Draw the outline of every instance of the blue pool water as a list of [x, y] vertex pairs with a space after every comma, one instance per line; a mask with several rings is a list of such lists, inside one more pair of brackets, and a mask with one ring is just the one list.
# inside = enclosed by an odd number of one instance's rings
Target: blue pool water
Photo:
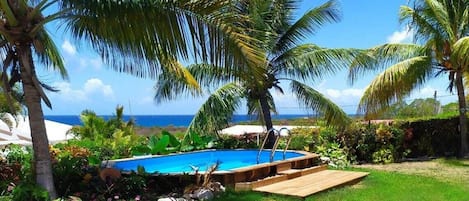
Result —
[[[143, 166], [146, 172], [151, 173], [177, 174], [194, 172], [191, 166], [199, 167], [199, 171], [204, 171], [218, 161], [220, 162], [219, 170], [229, 171], [238, 168], [255, 165], [257, 164], [257, 158], [258, 150], [206, 150], [208, 151], [193, 152], [156, 157], [129, 159], [131, 160], [114, 161], [112, 167], [124, 171], [136, 171], [139, 166]], [[261, 152], [260, 163], [265, 163], [270, 161], [270, 150], [265, 150]], [[286, 151], [286, 159], [303, 156], [303, 154], [291, 151]], [[277, 151], [274, 157], [274, 161], [283, 160], [283, 151]]]

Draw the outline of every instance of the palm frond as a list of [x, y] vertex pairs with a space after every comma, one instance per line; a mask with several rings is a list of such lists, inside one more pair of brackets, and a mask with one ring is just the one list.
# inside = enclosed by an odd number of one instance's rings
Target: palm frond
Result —
[[205, 133], [211, 133], [213, 134], [227, 126], [237, 108], [239, 107], [241, 100], [244, 95], [244, 90], [239, 84], [235, 83], [230, 83], [223, 86], [210, 95], [205, 102], [197, 112], [191, 122], [187, 130], [186, 135], [191, 132], [195, 132], [200, 134]]
[[154, 87], [156, 92], [155, 93], [154, 99], [156, 103], [160, 103], [166, 101], [173, 100], [184, 94], [190, 94], [194, 96], [197, 96], [202, 94], [197, 81], [192, 75], [189, 70], [177, 64], [178, 68], [173, 71], [161, 73], [158, 78], [157, 82]]
[[359, 113], [363, 112], [367, 115], [370, 115], [378, 113], [384, 108], [399, 100], [409, 95], [412, 90], [424, 84], [432, 75], [432, 66], [430, 57], [420, 56], [408, 59], [393, 65], [377, 76], [366, 89], [365, 92], [360, 101], [358, 109]]
[[469, 36], [467, 36], [460, 39], [455, 43], [454, 43], [452, 48], [453, 50], [451, 57], [452, 63], [459, 65], [459, 67], [463, 69], [464, 71], [469, 72]]
[[15, 26], [19, 23], [9, 4], [8, 0], [0, 0], [0, 8], [2, 12], [2, 16], [6, 19], [11, 26]]
[[332, 22], [337, 22], [340, 18], [338, 9], [337, 5], [338, 3], [334, 0], [330, 0], [320, 6], [316, 7], [312, 9], [307, 12], [302, 16], [292, 25], [288, 27], [288, 29], [281, 33], [272, 51], [272, 52], [277, 53], [282, 52], [292, 47], [300, 41], [303, 41], [309, 34], [313, 34], [317, 32], [325, 23]]
[[221, 84], [225, 84], [229, 82], [238, 81], [244, 76], [244, 72], [228, 72], [225, 68], [209, 64], [203, 63], [205, 64], [192, 64], [187, 67], [188, 71], [191, 73], [201, 86], [208, 88], [215, 86], [220, 86]]
[[454, 41], [456, 37], [451, 23], [447, 8], [440, 0], [425, 0], [426, 7], [425, 7], [424, 11], [425, 15], [428, 11], [428, 15], [425, 16], [431, 19], [429, 20], [432, 20], [433, 24], [439, 28], [440, 32], [443, 32], [446, 37], [446, 39], [450, 41]]
[[439, 38], [444, 38], [440, 34], [437, 27], [434, 27], [434, 24], [431, 22], [417, 11], [407, 6], [401, 6], [400, 10], [399, 19], [401, 23], [407, 22], [407, 26], [412, 30], [415, 31], [414, 38], [415, 42], [421, 40], [425, 41], [429, 39], [438, 37]]
[[358, 55], [362, 54], [362, 50], [354, 49], [339, 49], [341, 48], [334, 49], [322, 48], [312, 44], [303, 44], [290, 49], [272, 61], [274, 71], [289, 76], [289, 77], [300, 78], [304, 80], [309, 79], [323, 78], [325, 76], [334, 74], [343, 69], [346, 69], [355, 59]]
[[307, 108], [317, 111], [324, 115], [326, 122], [331, 125], [341, 127], [346, 125], [350, 120], [346, 113], [338, 106], [328, 99], [321, 94], [321, 93], [306, 85], [297, 81], [292, 81], [291, 86], [292, 92], [297, 95], [298, 100], [301, 104]]
[[[154, 99], [155, 99], [156, 103], [160, 103], [164, 101], [174, 100], [182, 95], [187, 95], [198, 96], [202, 95], [204, 91], [199, 86], [199, 85], [204, 87], [204, 89], [208, 89], [219, 86], [222, 84], [226, 84], [235, 80], [232, 76], [236, 76], [236, 72], [229, 73], [223, 68], [209, 64], [193, 64], [185, 68], [181, 66], [178, 66], [179, 70], [184, 72], [183, 74], [171, 72], [161, 73], [158, 78], [154, 88], [156, 91]], [[191, 84], [187, 78], [190, 78]]]
[[363, 51], [356, 55], [350, 66], [348, 78], [351, 83], [353, 83], [358, 79], [363, 76], [367, 73], [372, 72], [378, 72], [396, 63], [407, 60], [407, 59], [428, 54], [428, 50], [426, 47], [414, 44], [385, 44], [375, 47], [371, 48], [367, 50]]
[[[254, 117], [261, 122], [262, 122], [263, 118], [262, 111], [262, 107], [259, 99], [258, 98], [254, 98], [247, 96], [246, 95], [247, 107], [247, 114], [250, 116]], [[275, 102], [272, 95], [268, 90], [266, 95], [267, 99], [267, 102], [271, 113], [276, 114], [278, 113], [276, 107]]]
[[64, 0], [62, 8], [66, 9], [70, 8], [74, 11], [67, 17], [67, 27], [75, 38], [89, 40], [92, 47], [102, 53], [103, 60], [115, 70], [132, 74], [142, 77], [155, 77], [160, 66], [157, 55], [169, 55], [174, 58], [187, 60], [191, 55], [198, 59], [231, 69], [249, 66], [256, 66], [247, 64], [258, 64], [264, 56], [252, 45], [252, 39], [242, 34], [238, 28], [229, 25], [235, 19], [231, 14], [222, 12], [230, 5], [230, 1], [224, 0], [211, 1], [207, 0], [185, 1], [181, 0], [169, 1], [158, 0], [149, 2], [135, 1], [91, 0]]
[[45, 67], [57, 72], [63, 77], [61, 78], [68, 80], [68, 74], [64, 64], [60, 52], [53, 41], [50, 37], [48, 33], [44, 29], [36, 35], [36, 38], [33, 44], [36, 51], [35, 52], [39, 62], [45, 65]]

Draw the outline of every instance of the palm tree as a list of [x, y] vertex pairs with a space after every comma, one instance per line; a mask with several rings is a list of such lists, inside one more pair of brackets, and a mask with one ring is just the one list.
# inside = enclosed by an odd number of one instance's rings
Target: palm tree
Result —
[[[48, 190], [51, 198], [55, 198], [56, 194], [53, 182], [50, 157], [41, 102], [43, 101], [48, 107], [52, 105], [43, 90], [50, 88], [37, 79], [35, 60], [50, 70], [58, 71], [63, 78], [69, 78], [59, 52], [45, 28], [46, 23], [56, 20], [60, 20], [72, 36], [78, 40], [89, 42], [91, 47], [100, 53], [104, 61], [110, 65], [112, 69], [142, 77], [155, 78], [158, 73], [173, 73], [193, 84], [190, 74], [180, 69], [177, 60], [192, 58], [224, 66], [229, 70], [246, 63], [255, 64], [262, 56], [251, 46], [248, 38], [239, 33], [236, 27], [226, 26], [236, 19], [230, 14], [231, 6], [229, 0], [196, 0], [192, 1], [178, 0], [124, 1], [100, 0], [0, 0], [0, 51], [3, 58], [2, 79], [5, 92], [10, 92], [7, 82], [14, 83], [21, 82], [30, 123], [33, 144], [35, 177], [37, 184]], [[42, 15], [46, 9], [53, 10], [55, 6], [57, 11], [48, 15]], [[11, 71], [9, 81], [7, 75]]]
[[367, 88], [359, 104], [359, 111], [365, 113], [367, 118], [371, 118], [393, 103], [402, 99], [410, 94], [414, 89], [419, 87], [434, 77], [446, 74], [449, 79], [448, 89], [452, 91], [455, 87], [458, 95], [461, 142], [460, 156], [468, 154], [466, 105], [464, 87], [465, 74], [469, 69], [469, 1], [465, 0], [414, 0], [412, 8], [408, 6], [402, 6], [400, 10], [400, 17], [401, 23], [408, 23], [408, 27], [413, 30], [416, 44], [386, 44], [369, 49], [367, 53], [357, 57], [356, 61], [350, 68], [350, 79], [354, 82], [361, 74], [371, 71], [379, 71], [384, 69], [371, 83]]
[[[204, 64], [197, 64], [188, 66], [188, 70], [200, 84], [210, 89], [218, 85], [224, 85], [212, 93], [197, 113], [191, 123], [188, 130], [193, 131], [205, 132], [210, 131], [215, 132], [227, 124], [243, 99], [247, 101], [248, 114], [256, 114], [263, 122], [269, 131], [272, 127], [271, 113], [276, 111], [274, 100], [270, 89], [276, 89], [281, 93], [285, 92], [280, 85], [280, 81], [289, 81], [292, 93], [296, 95], [300, 104], [308, 108], [318, 111], [325, 116], [327, 122], [334, 125], [344, 125], [349, 121], [345, 112], [319, 92], [303, 82], [316, 78], [320, 78], [337, 70], [349, 61], [357, 54], [359, 50], [347, 49], [330, 49], [322, 48], [314, 44], [303, 44], [302, 42], [309, 35], [314, 33], [326, 23], [338, 21], [339, 17], [335, 1], [328, 1], [322, 5], [308, 11], [297, 20], [293, 21], [293, 12], [296, 8], [298, 1], [266, 1], [257, 0], [253, 1], [239, 1], [244, 9], [239, 9], [250, 18], [246, 23], [237, 25], [245, 28], [250, 36], [257, 39], [256, 45], [265, 52], [266, 57], [261, 67], [263, 71], [261, 76], [252, 74], [248, 71], [238, 71], [234, 73], [228, 72], [214, 65]], [[177, 98], [181, 93], [191, 93], [198, 96], [198, 91], [191, 91], [183, 81], [171, 76], [160, 76], [156, 85], [156, 102]], [[275, 136], [270, 132], [266, 148], [272, 148]]]

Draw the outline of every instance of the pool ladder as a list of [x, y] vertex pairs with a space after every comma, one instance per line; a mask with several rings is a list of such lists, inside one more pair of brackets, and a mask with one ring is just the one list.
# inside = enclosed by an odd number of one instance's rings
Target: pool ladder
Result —
[[[290, 130], [285, 127], [283, 127], [278, 130], [272, 128], [266, 132], [266, 134], [262, 144], [259, 150], [257, 157], [257, 163], [261, 162], [260, 161], [260, 156], [265, 145], [267, 141], [268, 137], [272, 131], [275, 137], [275, 141], [272, 150], [271, 148], [270, 158], [270, 162], [273, 162], [274, 156], [279, 143], [279, 139], [282, 137], [287, 137], [287, 143], [283, 151], [283, 158], [285, 161], [286, 153], [286, 152], [291, 141], [291, 135]], [[286, 133], [282, 133], [285, 129]]]

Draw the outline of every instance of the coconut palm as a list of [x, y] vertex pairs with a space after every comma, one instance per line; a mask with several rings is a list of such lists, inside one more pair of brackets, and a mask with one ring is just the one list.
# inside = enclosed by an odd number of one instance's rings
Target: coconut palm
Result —
[[[256, 45], [265, 52], [266, 57], [261, 67], [264, 73], [260, 76], [254, 75], [247, 71], [228, 72], [214, 65], [204, 64], [196, 64], [188, 66], [188, 70], [201, 85], [211, 89], [215, 86], [223, 85], [212, 93], [196, 114], [189, 127], [188, 131], [197, 131], [205, 133], [209, 131], [215, 132], [227, 125], [233, 114], [240, 105], [242, 100], [246, 101], [249, 115], [256, 114], [269, 131], [272, 127], [271, 112], [277, 112], [271, 89], [275, 89], [282, 94], [284, 90], [280, 85], [280, 81], [289, 81], [291, 92], [296, 95], [301, 105], [319, 112], [324, 115], [326, 121], [332, 125], [344, 125], [348, 120], [346, 113], [319, 92], [303, 82], [316, 78], [320, 78], [334, 72], [351, 60], [358, 50], [348, 49], [326, 49], [310, 43], [303, 43], [306, 37], [314, 33], [326, 23], [338, 21], [339, 17], [335, 1], [330, 1], [308, 11], [297, 20], [293, 20], [293, 13], [296, 9], [297, 1], [268, 1], [254, 0], [238, 2], [243, 6], [242, 13], [250, 17], [248, 21], [238, 26], [246, 27], [250, 36], [257, 39]], [[176, 98], [184, 92], [197, 96], [197, 92], [191, 91], [181, 80], [171, 76], [160, 76], [156, 85], [156, 101], [159, 102]], [[274, 134], [270, 133], [266, 147], [271, 148], [274, 143]]]
[[[102, 58], [112, 69], [142, 77], [155, 78], [158, 73], [174, 73], [196, 87], [196, 84], [188, 73], [179, 67], [177, 60], [192, 58], [216, 64], [221, 64], [229, 70], [246, 63], [255, 63], [261, 55], [256, 54], [256, 50], [252, 48], [247, 38], [240, 34], [236, 28], [227, 26], [236, 18], [230, 15], [231, 6], [228, 0], [197, 0], [193, 1], [177, 0], [125, 1], [99, 0], [0, 0], [0, 54], [3, 58], [2, 79], [5, 92], [10, 92], [9, 86], [17, 82], [21, 82], [29, 119], [33, 144], [35, 177], [37, 183], [49, 191], [51, 198], [56, 197], [52, 176], [48, 144], [41, 102], [51, 108], [51, 104], [44, 91], [50, 88], [38, 79], [36, 73], [36, 61], [49, 70], [58, 72], [64, 79], [68, 78], [64, 64], [57, 48], [46, 30], [45, 24], [58, 19], [74, 39], [88, 41], [90, 46], [101, 54]], [[43, 12], [53, 10], [57, 11], [43, 16]], [[8, 80], [8, 72], [11, 72]]]
[[401, 23], [405, 23], [414, 33], [416, 44], [385, 44], [370, 49], [367, 54], [357, 57], [356, 62], [350, 67], [350, 77], [352, 82], [368, 71], [381, 71], [366, 89], [359, 105], [359, 111], [364, 112], [369, 119], [393, 103], [402, 99], [434, 77], [446, 74], [449, 79], [448, 89], [452, 91], [455, 87], [458, 95], [461, 142], [460, 156], [468, 154], [466, 104], [464, 92], [464, 75], [469, 69], [469, 1], [465, 0], [414, 0], [413, 7], [402, 6], [400, 10], [400, 17]]

